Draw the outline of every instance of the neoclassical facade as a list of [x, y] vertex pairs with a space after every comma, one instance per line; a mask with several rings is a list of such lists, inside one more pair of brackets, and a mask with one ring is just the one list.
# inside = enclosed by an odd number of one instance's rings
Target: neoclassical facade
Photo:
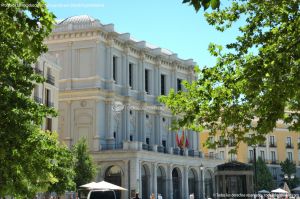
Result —
[[151, 193], [160, 194], [165, 198], [172, 199], [188, 198], [189, 194], [194, 193], [196, 199], [202, 196], [211, 196], [213, 191], [213, 168], [222, 161], [215, 159], [204, 159], [199, 151], [199, 137], [197, 133], [192, 131], [186, 131], [189, 144], [183, 151], [176, 147], [175, 133], [169, 130], [173, 116], [157, 100], [158, 95], [166, 95], [172, 87], [176, 92], [183, 89], [182, 80], [190, 82], [196, 79], [193, 60], [182, 60], [175, 53], [132, 38], [129, 33], [122, 34], [115, 31], [113, 24], [102, 25], [99, 20], [83, 15], [68, 18], [57, 24], [52, 34], [45, 42], [48, 46], [51, 55], [58, 57], [61, 70], [59, 84], [59, 125], [58, 130], [61, 140], [71, 147], [82, 137], [86, 138], [95, 161], [101, 168], [98, 174], [97, 180], [105, 180], [125, 187], [129, 192], [118, 193], [118, 198], [126, 199], [135, 192], [139, 192], [142, 198], [148, 198]]
[[[60, 75], [61, 68], [58, 64], [58, 59], [55, 57], [51, 55], [46, 53], [47, 54], [43, 54], [39, 57], [37, 62], [32, 66], [37, 74], [39, 74], [45, 78], [45, 82], [41, 84], [36, 85], [32, 93], [32, 98], [37, 102], [45, 105], [49, 107], [53, 107], [58, 110], [59, 77], [59, 73]], [[42, 126], [42, 130], [57, 131], [58, 129], [58, 118], [56, 117], [48, 117], [44, 119]]]

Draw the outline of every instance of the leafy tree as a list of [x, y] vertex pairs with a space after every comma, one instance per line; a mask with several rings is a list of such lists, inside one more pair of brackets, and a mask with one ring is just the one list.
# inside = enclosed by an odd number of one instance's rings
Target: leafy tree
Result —
[[78, 141], [78, 143], [74, 146], [73, 151], [74, 157], [76, 158], [75, 163], [75, 171], [76, 175], [75, 178], [76, 188], [84, 184], [91, 182], [91, 180], [95, 177], [96, 171], [96, 167], [94, 163], [93, 162], [92, 158], [88, 152], [87, 144], [86, 139], [83, 138]]
[[[176, 115], [180, 114], [182, 117], [175, 121], [173, 128], [184, 127], [200, 132], [204, 129], [209, 129], [212, 137], [219, 131], [225, 138], [224, 143], [228, 144], [231, 137], [238, 143], [242, 141], [250, 145], [264, 141], [266, 134], [270, 133], [276, 125], [277, 121], [281, 119], [290, 125], [290, 130], [300, 130], [300, 89], [300, 77], [299, 57], [300, 51], [300, 33], [299, 0], [293, 0], [267, 1], [255, 0], [236, 1], [229, 6], [222, 8], [218, 11], [214, 11], [205, 14], [207, 21], [219, 31], [223, 31], [230, 27], [235, 21], [244, 20], [244, 25], [239, 28], [240, 34], [234, 42], [226, 45], [226, 51], [222, 50], [222, 46], [212, 44], [208, 47], [212, 55], [216, 56], [217, 62], [215, 66], [211, 67], [206, 66], [201, 69], [195, 68], [199, 75], [198, 80], [190, 84], [183, 82], [187, 92], [175, 93], [172, 89], [168, 95], [159, 99]], [[246, 136], [249, 132], [255, 132], [252, 137]], [[206, 144], [213, 148], [216, 143], [210, 145]]]
[[275, 188], [275, 183], [272, 175], [270, 171], [263, 160], [259, 157], [256, 163], [256, 167], [257, 185], [257, 190], [269, 190], [269, 191]]
[[[57, 170], [67, 165], [60, 160], [63, 160], [67, 162], [69, 157], [64, 147], [59, 146], [56, 136], [52, 133], [40, 131], [40, 127], [43, 121], [46, 116], [55, 116], [55, 111], [32, 100], [31, 95], [34, 86], [45, 81], [42, 77], [34, 73], [32, 66], [40, 55], [46, 51], [46, 47], [43, 43], [44, 38], [49, 35], [54, 19], [54, 15], [49, 13], [43, 1], [33, 0], [2, 0], [0, 6], [0, 72], [0, 158], [0, 196], [10, 195], [16, 198], [32, 198], [36, 192], [48, 187], [56, 182], [61, 182], [62, 177], [57, 175]], [[58, 161], [55, 165], [53, 161]], [[68, 171], [64, 176], [68, 176]]]
[[[284, 174], [280, 175], [283, 177], [283, 182], [286, 182], [290, 189], [296, 188], [299, 183], [300, 182], [296, 175], [296, 166], [293, 162], [288, 159], [284, 160], [286, 161], [280, 163], [282, 173]], [[287, 175], [288, 178], [286, 179], [285, 180], [284, 175]], [[290, 178], [293, 176], [295, 178]]]
[[183, 0], [183, 3], [188, 3], [194, 7], [197, 12], [203, 5], [204, 10], [205, 10], [210, 7], [213, 9], [215, 9], [219, 8], [220, 4], [220, 0]]

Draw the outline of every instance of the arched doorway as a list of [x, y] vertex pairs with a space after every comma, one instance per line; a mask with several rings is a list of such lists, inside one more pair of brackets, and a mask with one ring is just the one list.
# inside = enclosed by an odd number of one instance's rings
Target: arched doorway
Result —
[[197, 176], [195, 171], [194, 169], [190, 169], [188, 175], [188, 183], [189, 195], [193, 193], [196, 197], [197, 195], [197, 184], [195, 183], [197, 182], [196, 178], [197, 180], [196, 176]]
[[208, 197], [212, 198], [213, 196], [213, 188], [212, 173], [208, 170], [206, 170], [204, 176], [205, 190], [205, 194], [206, 198], [210, 198]]
[[[105, 175], [105, 179], [104, 177], [105, 181], [106, 181], [119, 186], [122, 186], [122, 172], [120, 167], [113, 165], [115, 166], [111, 166], [106, 170]], [[116, 195], [117, 199], [120, 199], [121, 197], [121, 193], [120, 191], [116, 191]]]
[[142, 198], [149, 198], [150, 194], [150, 174], [149, 169], [147, 165], [142, 165], [141, 171], [142, 183]]
[[173, 199], [181, 199], [181, 174], [179, 168], [174, 168], [172, 172], [172, 176], [173, 190]]
[[165, 172], [163, 168], [164, 167], [159, 166], [157, 169], [157, 193], [162, 195], [163, 198], [166, 198], [166, 177]]

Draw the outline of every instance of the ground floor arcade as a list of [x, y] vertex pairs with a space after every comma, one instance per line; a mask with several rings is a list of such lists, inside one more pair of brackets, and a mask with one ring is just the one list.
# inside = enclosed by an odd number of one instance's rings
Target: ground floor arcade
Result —
[[165, 199], [187, 199], [189, 195], [193, 193], [196, 198], [211, 197], [214, 192], [214, 179], [213, 168], [218, 164], [223, 163], [217, 160], [209, 160], [197, 157], [182, 156], [145, 151], [121, 151], [114, 150], [110, 151], [105, 151], [94, 153], [94, 158], [101, 168], [98, 174], [97, 181], [105, 180], [124, 187], [124, 188], [128, 189], [128, 192], [117, 193], [119, 199], [131, 198], [135, 192], [139, 192], [140, 196], [147, 199], [152, 192], [156, 195], [160, 194]]

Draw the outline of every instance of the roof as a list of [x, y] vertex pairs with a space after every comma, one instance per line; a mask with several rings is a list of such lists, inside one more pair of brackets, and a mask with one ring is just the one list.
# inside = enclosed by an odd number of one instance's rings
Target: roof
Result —
[[90, 23], [94, 22], [95, 21], [97, 20], [95, 19], [94, 18], [87, 15], [78, 15], [80, 16], [75, 16], [69, 17], [58, 23], [58, 25], [74, 24]]
[[252, 166], [241, 162], [235, 161], [230, 161], [232, 162], [228, 162], [217, 166], [216, 169], [219, 171], [226, 171], [224, 170], [228, 171], [229, 170], [233, 171], [248, 170], [252, 170]]

